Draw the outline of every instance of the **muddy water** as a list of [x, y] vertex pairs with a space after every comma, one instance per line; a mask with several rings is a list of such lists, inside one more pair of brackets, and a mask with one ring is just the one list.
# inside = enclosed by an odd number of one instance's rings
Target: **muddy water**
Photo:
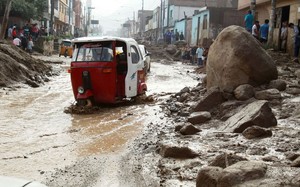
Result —
[[[70, 84], [69, 75], [66, 70], [69, 63], [69, 59], [61, 58], [66, 64], [55, 67], [63, 70], [60, 76], [56, 77], [52, 77], [50, 82], [39, 88], [31, 88], [24, 86], [16, 91], [1, 90], [0, 95], [0, 136], [0, 171], [1, 175], [13, 176], [43, 181], [43, 172], [52, 171], [56, 168], [62, 168], [75, 162], [78, 158], [102, 154], [114, 154], [125, 149], [127, 144], [140, 134], [143, 127], [152, 121], [159, 120], [155, 118], [153, 113], [160, 109], [152, 104], [111, 107], [105, 108], [99, 114], [87, 115], [72, 115], [63, 113], [64, 108], [69, 106], [74, 101]], [[148, 90], [147, 95], [155, 94], [165, 92], [176, 92], [186, 86], [195, 86], [197, 83], [196, 79], [186, 72], [193, 69], [189, 66], [183, 66], [179, 63], [171, 65], [165, 65], [157, 63], [152, 63], [151, 69], [151, 73], [149, 73], [147, 82], [149, 91]], [[106, 182], [102, 180], [103, 183], [110, 183]]]

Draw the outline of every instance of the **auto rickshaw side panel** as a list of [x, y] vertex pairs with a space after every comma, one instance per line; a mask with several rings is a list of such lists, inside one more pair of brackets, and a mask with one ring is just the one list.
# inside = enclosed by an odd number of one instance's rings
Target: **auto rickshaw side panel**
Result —
[[[96, 103], [114, 103], [116, 96], [116, 78], [117, 80], [116, 74], [115, 63], [109, 62], [71, 62], [71, 79], [73, 90], [74, 95], [76, 100], [81, 99], [77, 97], [79, 96], [78, 89], [80, 87], [86, 88], [85, 93], [89, 90], [92, 95], [93, 99]], [[86, 95], [89, 97], [90, 95]], [[84, 98], [87, 99], [89, 98]]]

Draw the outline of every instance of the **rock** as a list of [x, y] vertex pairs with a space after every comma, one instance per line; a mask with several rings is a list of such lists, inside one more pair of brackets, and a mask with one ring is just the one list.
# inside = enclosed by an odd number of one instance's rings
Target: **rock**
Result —
[[222, 168], [218, 167], [204, 167], [206, 168], [202, 168], [198, 173], [196, 180], [196, 187], [217, 187], [219, 177], [220, 177], [223, 170]]
[[287, 90], [286, 88], [286, 93], [294, 95], [299, 95], [300, 93], [300, 88], [288, 88]]
[[246, 161], [247, 159], [234, 154], [229, 154], [225, 153], [220, 155], [219, 155], [208, 165], [211, 166], [217, 166], [223, 168], [225, 168], [238, 162], [242, 161]]
[[167, 52], [172, 55], [176, 53], [177, 51], [177, 47], [174, 45], [168, 45], [166, 49], [166, 53]]
[[300, 167], [300, 156], [292, 162], [291, 166], [294, 167]]
[[188, 117], [188, 122], [192, 123], [193, 125], [198, 124], [204, 123], [205, 122], [211, 119], [211, 114], [209, 112], [203, 111], [205, 112], [195, 112], [190, 115], [190, 117]]
[[273, 80], [269, 83], [268, 88], [271, 89], [276, 89], [280, 91], [282, 91], [286, 90], [287, 84], [284, 80], [278, 79], [277, 80]]
[[26, 85], [27, 84], [32, 87], [35, 88], [39, 87], [39, 84], [36, 82], [29, 79], [27, 79], [26, 81]]
[[258, 126], [253, 126], [249, 127], [242, 132], [243, 136], [248, 139], [261, 138], [271, 137], [272, 135], [272, 131]]
[[180, 129], [180, 133], [183, 135], [193, 135], [201, 131], [202, 130], [200, 130], [191, 124], [187, 124]]
[[220, 90], [216, 88], [212, 88], [214, 89], [209, 90], [206, 95], [202, 98], [201, 99], [195, 107], [194, 110], [195, 112], [202, 111], [209, 111], [225, 101], [225, 100], [223, 96], [223, 92], [219, 91]]
[[183, 102], [189, 98], [190, 96], [190, 94], [188, 93], [185, 93], [181, 94], [181, 95], [178, 100], [179, 102]]
[[275, 126], [277, 125], [277, 121], [270, 107], [269, 106], [267, 101], [263, 100], [259, 100], [249, 104], [240, 111], [233, 116], [231, 117], [227, 120], [226, 121], [224, 126], [220, 128], [220, 130], [228, 132], [241, 133], [247, 128], [253, 126], [257, 125], [255, 126], [266, 127], [264, 128]]
[[278, 75], [276, 66], [270, 55], [266, 52], [252, 35], [243, 28], [239, 26], [229, 26], [222, 31], [210, 47], [206, 69], [207, 73], [207, 89], [215, 86], [219, 87], [223, 91], [231, 92], [238, 86], [244, 84], [249, 84], [255, 86], [268, 83], [272, 80], [277, 79]]
[[274, 156], [266, 156], [262, 158], [263, 161], [268, 162], [279, 162], [280, 161], [278, 157]]
[[300, 154], [299, 153], [289, 152], [287, 153], [286, 154], [286, 158], [291, 161], [293, 161], [299, 157], [300, 157]]
[[175, 132], [177, 132], [181, 130], [184, 126], [184, 124], [180, 124], [176, 126], [175, 127]]
[[281, 94], [280, 94], [279, 90], [275, 89], [267, 89], [269, 90], [264, 90], [255, 92], [255, 98], [261, 100], [268, 100], [279, 99], [281, 98]]
[[256, 161], [241, 161], [224, 169], [218, 181], [218, 187], [232, 187], [239, 184], [243, 183], [247, 181], [263, 178], [265, 175], [267, 170], [267, 166], [265, 163]]
[[194, 158], [198, 156], [198, 154], [194, 152], [194, 151], [187, 147], [182, 147], [166, 145], [162, 145], [159, 152], [160, 155], [165, 158], [179, 158], [183, 159]]
[[253, 86], [252, 86], [248, 84], [243, 84], [245, 85], [241, 85], [237, 87], [234, 91], [234, 95], [237, 100], [247, 100], [253, 97], [254, 95], [254, 90]]
[[297, 70], [296, 69], [295, 74], [299, 80], [300, 78], [300, 70]]

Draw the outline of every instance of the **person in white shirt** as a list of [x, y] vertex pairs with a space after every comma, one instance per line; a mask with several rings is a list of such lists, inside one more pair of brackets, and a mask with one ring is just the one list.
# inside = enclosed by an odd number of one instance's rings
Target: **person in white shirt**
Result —
[[259, 27], [260, 29], [259, 21], [255, 21], [255, 22], [252, 28], [252, 34], [258, 41], [259, 39]]
[[299, 63], [298, 56], [299, 56], [300, 44], [300, 39], [299, 30], [298, 26], [293, 24], [294, 23], [289, 23], [289, 27], [294, 31], [292, 35], [292, 38], [294, 42], [294, 57], [293, 62], [295, 62]]
[[202, 58], [204, 50], [203, 49], [201, 46], [202, 45], [199, 45], [196, 51], [196, 53], [198, 61], [198, 65], [199, 67], [203, 67], [203, 59]]
[[17, 37], [13, 40], [13, 44], [18, 47], [22, 46], [21, 45], [21, 40]]

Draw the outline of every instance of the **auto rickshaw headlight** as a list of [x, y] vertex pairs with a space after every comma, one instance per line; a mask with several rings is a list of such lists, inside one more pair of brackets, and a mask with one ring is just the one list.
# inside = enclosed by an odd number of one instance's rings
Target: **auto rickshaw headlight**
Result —
[[83, 94], [84, 92], [84, 88], [82, 87], [78, 87], [78, 93]]

